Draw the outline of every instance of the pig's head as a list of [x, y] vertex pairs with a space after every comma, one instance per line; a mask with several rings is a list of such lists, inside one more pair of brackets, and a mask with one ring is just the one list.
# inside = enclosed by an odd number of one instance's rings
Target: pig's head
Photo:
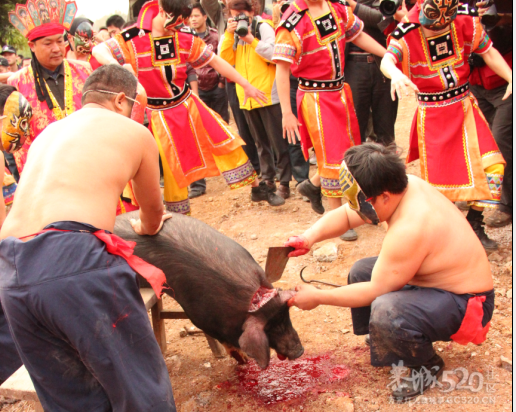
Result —
[[239, 340], [239, 347], [250, 356], [255, 359], [259, 366], [263, 369], [267, 367], [270, 361], [270, 348], [274, 348], [281, 360], [286, 358], [293, 360], [299, 357], [304, 353], [304, 349], [297, 334], [292, 325], [289, 314], [288, 300], [295, 295], [295, 291], [285, 291], [279, 290], [266, 303], [257, 310], [249, 313], [248, 317], [243, 326], [243, 332]]

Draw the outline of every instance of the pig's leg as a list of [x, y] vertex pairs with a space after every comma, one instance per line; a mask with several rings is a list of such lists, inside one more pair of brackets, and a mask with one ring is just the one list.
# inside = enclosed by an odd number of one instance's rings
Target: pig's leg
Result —
[[246, 353], [245, 353], [240, 349], [225, 343], [221, 344], [223, 345], [228, 354], [229, 355], [235, 359], [239, 365], [247, 364], [249, 360], [249, 358]]

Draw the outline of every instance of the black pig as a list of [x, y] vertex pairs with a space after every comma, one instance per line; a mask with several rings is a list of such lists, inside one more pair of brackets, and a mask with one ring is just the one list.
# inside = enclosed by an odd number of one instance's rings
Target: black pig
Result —
[[176, 299], [194, 325], [225, 345], [229, 352], [238, 360], [238, 352], [232, 348], [239, 348], [249, 356], [255, 359], [262, 370], [268, 366], [270, 359], [270, 348], [274, 349], [280, 358], [296, 359], [305, 352], [298, 336], [291, 323], [287, 302], [296, 292], [273, 289], [264, 272], [247, 250], [237, 243], [199, 220], [178, 214], [166, 221], [162, 230], [155, 236], [139, 236], [133, 231], [129, 219], [138, 219], [138, 211], [116, 217], [115, 234], [126, 240], [137, 242], [134, 254], [164, 271], [170, 288], [164, 291]]

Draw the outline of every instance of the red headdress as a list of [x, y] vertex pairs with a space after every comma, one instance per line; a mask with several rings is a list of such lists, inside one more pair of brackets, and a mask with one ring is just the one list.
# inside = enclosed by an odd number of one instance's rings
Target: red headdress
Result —
[[28, 0], [26, 5], [17, 4], [15, 11], [9, 12], [9, 20], [12, 25], [30, 41], [33, 41], [40, 38], [59, 34], [63, 34], [65, 30], [69, 30], [77, 12], [77, 6], [75, 1], [55, 0]]

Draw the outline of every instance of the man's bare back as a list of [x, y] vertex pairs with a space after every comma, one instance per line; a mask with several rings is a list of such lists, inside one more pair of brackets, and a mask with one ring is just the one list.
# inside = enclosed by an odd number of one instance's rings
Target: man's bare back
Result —
[[[61, 221], [76, 221], [90, 224], [98, 228], [113, 231], [116, 209], [120, 195], [128, 182], [133, 179], [135, 193], [139, 201], [154, 208], [160, 204], [161, 195], [157, 181], [147, 185], [149, 179], [159, 179], [158, 152], [154, 139], [147, 129], [126, 117], [95, 105], [91, 105], [76, 112], [67, 118], [48, 126], [32, 145], [15, 197], [13, 207], [0, 232], [1, 239], [11, 236], [18, 238], [35, 234], [50, 223]], [[142, 186], [146, 188], [144, 198], [137, 196]]]
[[[483, 247], [462, 213], [444, 196], [423, 180], [414, 176], [409, 176], [409, 182], [407, 190], [396, 211], [389, 221], [389, 226], [378, 262], [378, 276], [380, 276], [382, 257], [385, 247], [393, 246], [402, 249], [407, 248], [407, 260], [424, 256], [415, 275], [407, 284], [425, 287], [438, 288], [458, 294], [485, 292], [493, 288], [492, 277], [488, 260]], [[405, 237], [400, 237], [405, 233], [407, 228], [412, 231], [418, 231], [422, 234], [417, 245], [417, 253], [409, 252], [414, 245], [407, 245]], [[374, 277], [377, 268], [372, 272]]]

